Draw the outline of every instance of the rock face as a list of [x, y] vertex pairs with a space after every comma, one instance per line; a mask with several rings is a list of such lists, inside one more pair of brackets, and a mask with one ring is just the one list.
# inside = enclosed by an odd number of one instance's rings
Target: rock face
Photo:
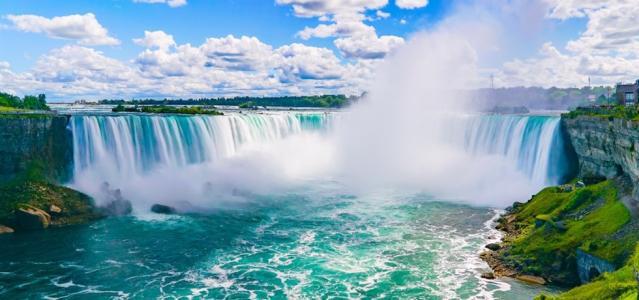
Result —
[[16, 225], [20, 231], [39, 230], [48, 228], [51, 222], [51, 216], [43, 210], [30, 206], [26, 205], [16, 210]]
[[577, 268], [580, 281], [583, 283], [589, 282], [605, 272], [612, 272], [616, 270], [615, 266], [611, 263], [607, 261], [589, 254], [579, 249], [576, 251], [577, 263]]
[[631, 180], [635, 189], [634, 194], [639, 195], [637, 188], [639, 184], [639, 122], [620, 119], [610, 119], [591, 116], [578, 116], [573, 118], [567, 117], [562, 117], [562, 122], [565, 127], [579, 162], [579, 176], [584, 178], [595, 177], [613, 178], [619, 176], [624, 176]]
[[0, 184], [13, 179], [20, 174], [36, 167], [50, 181], [61, 182], [67, 180], [70, 174], [70, 169], [73, 160], [72, 153], [72, 141], [71, 132], [67, 130], [68, 116], [49, 114], [0, 114]]

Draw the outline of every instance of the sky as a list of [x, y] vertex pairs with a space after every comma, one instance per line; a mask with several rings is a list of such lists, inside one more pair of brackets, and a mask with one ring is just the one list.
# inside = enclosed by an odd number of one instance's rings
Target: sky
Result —
[[498, 87], [521, 86], [570, 87], [587, 85], [589, 76], [594, 85], [634, 80], [639, 68], [639, 8], [633, 0], [295, 0], [0, 0], [0, 90], [18, 95], [44, 93], [51, 99], [60, 101], [89, 100], [108, 98], [190, 98], [245, 95], [258, 96], [279, 95], [336, 94], [358, 95], [366, 90], [380, 63], [419, 32], [450, 26], [454, 18], [490, 20], [506, 41], [479, 62], [482, 76], [477, 87], [488, 86], [492, 74]]

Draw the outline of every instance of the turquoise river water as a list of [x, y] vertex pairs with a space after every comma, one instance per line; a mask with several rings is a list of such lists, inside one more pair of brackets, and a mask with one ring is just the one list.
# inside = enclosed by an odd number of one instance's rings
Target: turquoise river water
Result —
[[[231, 191], [242, 200], [207, 207], [207, 197], [195, 201], [199, 194], [185, 193], [196, 207], [206, 207], [170, 216], [149, 213], [148, 208], [151, 203], [169, 201], [180, 182], [157, 175], [166, 172], [175, 178], [186, 177], [196, 186], [217, 187], [191, 168], [219, 164], [241, 154], [245, 145], [259, 145], [307, 132], [321, 135], [330, 130], [331, 117], [327, 114], [278, 113], [270, 115], [250, 115], [232, 114], [222, 117], [196, 117], [77, 115], [72, 117], [69, 128], [74, 135], [75, 179], [69, 185], [91, 194], [100, 205], [104, 200], [97, 188], [104, 182], [121, 189], [123, 196], [132, 202], [135, 210], [133, 216], [111, 217], [91, 224], [44, 231], [0, 236], [0, 299], [349, 299], [529, 299], [541, 291], [539, 287], [508, 280], [484, 280], [479, 275], [489, 269], [478, 257], [485, 244], [499, 239], [499, 233], [490, 227], [499, 210], [493, 208], [444, 202], [422, 193], [404, 194], [392, 190], [352, 194], [337, 181], [313, 179], [286, 191], [271, 194]], [[473, 117], [459, 144], [473, 155], [493, 154], [509, 159], [533, 182], [541, 186], [552, 183], [559, 174], [555, 167], [561, 159], [557, 151], [557, 118], [549, 117]]]

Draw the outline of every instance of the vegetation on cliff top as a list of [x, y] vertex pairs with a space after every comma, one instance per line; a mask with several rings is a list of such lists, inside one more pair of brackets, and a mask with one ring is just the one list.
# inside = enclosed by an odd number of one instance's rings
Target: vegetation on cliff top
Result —
[[194, 114], [217, 115], [223, 115], [223, 113], [214, 109], [208, 109], [203, 107], [197, 106], [187, 106], [181, 107], [160, 105], [154, 106], [139, 106], [129, 107], [119, 104], [111, 110], [114, 112], [137, 112], [144, 113], [167, 114]]
[[19, 97], [6, 93], [0, 92], [0, 111], [14, 111], [23, 109], [24, 110], [44, 110], [48, 111], [50, 109], [46, 103], [46, 95], [42, 94], [35, 96], [28, 95], [21, 99]]
[[632, 225], [630, 212], [618, 198], [616, 185], [611, 181], [606, 181], [580, 188], [572, 188], [551, 187], [544, 189], [525, 204], [516, 205], [509, 215], [501, 219], [502, 225], [507, 222], [509, 227], [517, 229], [510, 233], [498, 255], [504, 264], [522, 274], [541, 276], [556, 284], [572, 286], [579, 284], [577, 273], [576, 250], [578, 249], [619, 266], [632, 254], [639, 235], [635, 230], [623, 230]]
[[584, 107], [579, 107], [569, 112], [561, 115], [563, 117], [573, 119], [579, 116], [588, 116], [611, 120], [618, 119], [628, 120], [639, 121], [639, 111], [638, 107], [634, 106], [612, 105], [608, 105], [606, 106]]
[[128, 101], [122, 100], [100, 100], [100, 104], [116, 105], [120, 104], [125, 105], [197, 105], [219, 105], [238, 106], [244, 103], [252, 102], [253, 106], [296, 107], [311, 107], [334, 108], [344, 107], [355, 101], [357, 101], [358, 97], [347, 97], [344, 95], [318, 95], [316, 96], [286, 96], [264, 97], [244, 97], [222, 98], [181, 99], [136, 99]]

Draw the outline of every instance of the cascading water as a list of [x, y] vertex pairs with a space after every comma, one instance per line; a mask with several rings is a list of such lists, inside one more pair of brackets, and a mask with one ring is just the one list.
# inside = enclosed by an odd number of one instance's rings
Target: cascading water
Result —
[[264, 143], [280, 139], [307, 130], [326, 128], [327, 118], [325, 114], [306, 115], [302, 114], [273, 114], [269, 115], [251, 114], [235, 114], [228, 116], [217, 117], [207, 116], [144, 116], [140, 115], [118, 116], [74, 116], [71, 120], [71, 127], [74, 138], [74, 150], [75, 174], [79, 173], [86, 169], [100, 167], [116, 172], [123, 176], [134, 174], [142, 174], [152, 170], [156, 167], [179, 167], [221, 159], [234, 155], [242, 145]]
[[[122, 197], [132, 202], [135, 216], [105, 218], [91, 225], [12, 237], [14, 242], [0, 243], [2, 277], [14, 283], [0, 288], [0, 298], [31, 298], [35, 294], [43, 297], [180, 298], [357, 298], [530, 299], [540, 292], [537, 288], [515, 282], [487, 281], [479, 277], [487, 267], [477, 255], [484, 245], [498, 240], [500, 234], [491, 227], [496, 214], [484, 201], [472, 206], [449, 203], [447, 198], [397, 190], [356, 193], [340, 181], [343, 169], [329, 169], [326, 176], [318, 175], [318, 168], [331, 163], [343, 150], [335, 134], [346, 129], [348, 114], [298, 113], [281, 112], [265, 114], [228, 114], [224, 116], [74, 115], [69, 123], [74, 137], [75, 177], [72, 187], [90, 194], [100, 202], [102, 182], [109, 182], [112, 189], [120, 189]], [[489, 177], [490, 188], [499, 187], [500, 194], [515, 183], [510, 173], [494, 178], [490, 174], [500, 172], [493, 163], [514, 167], [526, 182], [552, 182], [553, 166], [561, 163], [557, 117], [460, 115], [444, 119], [441, 129], [450, 140], [437, 140], [433, 148], [462, 151], [463, 167], [445, 175], [418, 160], [417, 168], [446, 178], [439, 182], [452, 182], [455, 189], [475, 191], [471, 181], [481, 177]], [[284, 193], [271, 192], [270, 188], [286, 178], [299, 179], [309, 168], [315, 177], [303, 182], [300, 189], [285, 185]], [[152, 214], [148, 208], [155, 203], [170, 205], [187, 213], [170, 216]], [[414, 153], [437, 154], [436, 160], [451, 160], [447, 153], [420, 148]], [[43, 251], [32, 242], [45, 243], [58, 251]], [[490, 164], [468, 164], [471, 160], [486, 161]], [[437, 177], [424, 178], [410, 174], [423, 182]], [[426, 192], [437, 185], [422, 186]], [[410, 156], [411, 163], [422, 158]]]
[[566, 154], [564, 148], [559, 125], [560, 121], [558, 117], [540, 116], [492, 115], [483, 115], [481, 116], [468, 116], [464, 122], [465, 134], [463, 142], [465, 149], [475, 155], [490, 154], [503, 156], [519, 170], [528, 176], [534, 185], [539, 186], [558, 184], [563, 178], [566, 171]]
[[[255, 148], [309, 132], [324, 132], [340, 120], [327, 113], [291, 113], [281, 112], [268, 114], [230, 114], [226, 116], [172, 116], [130, 115], [124, 116], [90, 115], [72, 117], [70, 126], [74, 137], [74, 147], [75, 173], [77, 178], [92, 176], [91, 182], [108, 182], [123, 185], [135, 179], [149, 177], [163, 171], [174, 180], [181, 177], [207, 177], [207, 168], [212, 168], [241, 153], [243, 148]], [[566, 160], [559, 128], [559, 118], [545, 116], [487, 115], [467, 115], [453, 117], [450, 143], [473, 157], [496, 156], [510, 165], [530, 181], [530, 186], [538, 188], [551, 184], [556, 184], [562, 179]], [[184, 172], [193, 166], [199, 166], [202, 170], [195, 174]], [[196, 178], [208, 185], [214, 179]], [[97, 189], [87, 189], [86, 185], [78, 187], [90, 193]], [[330, 139], [328, 134], [323, 139]]]

